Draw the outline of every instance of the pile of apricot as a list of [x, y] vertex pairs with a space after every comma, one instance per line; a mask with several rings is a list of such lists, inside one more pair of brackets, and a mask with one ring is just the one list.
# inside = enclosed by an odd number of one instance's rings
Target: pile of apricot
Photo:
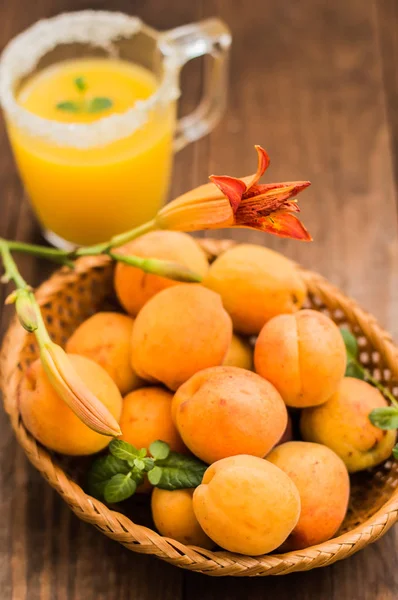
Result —
[[[147, 448], [156, 439], [164, 440], [176, 452], [191, 453], [209, 465], [198, 488], [172, 491], [153, 489], [147, 481], [140, 489], [152, 493], [151, 505], [154, 523], [160, 533], [181, 542], [207, 548], [219, 546], [230, 551], [251, 555], [304, 548], [330, 539], [342, 525], [347, 509], [350, 491], [349, 473], [375, 466], [389, 457], [395, 442], [395, 432], [378, 430], [368, 419], [370, 410], [388, 404], [378, 390], [363, 381], [346, 377], [346, 349], [340, 332], [335, 323], [322, 313], [302, 308], [306, 299], [306, 287], [296, 266], [283, 256], [264, 247], [246, 244], [231, 248], [209, 265], [205, 254], [190, 235], [168, 231], [150, 233], [130, 243], [121, 251], [181, 263], [204, 277], [201, 285], [177, 283], [120, 263], [115, 268], [114, 287], [124, 313], [98, 312], [79, 326], [65, 346], [79, 375], [119, 421], [124, 439], [139, 448]], [[38, 361], [29, 368], [18, 395], [25, 427], [42, 443], [54, 451], [72, 455], [95, 454], [106, 447], [110, 439], [87, 428], [52, 389]], [[296, 423], [294, 439], [292, 420]]]

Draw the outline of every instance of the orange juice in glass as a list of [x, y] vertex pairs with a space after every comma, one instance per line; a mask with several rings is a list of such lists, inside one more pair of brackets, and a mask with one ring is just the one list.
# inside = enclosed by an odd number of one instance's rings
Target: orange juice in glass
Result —
[[[143, 24], [138, 18], [106, 11], [83, 11], [64, 14], [38, 23], [15, 38], [3, 52], [0, 68], [0, 94], [12, 147], [22, 180], [47, 239], [58, 246], [89, 245], [105, 241], [112, 236], [139, 225], [153, 218], [166, 199], [174, 152], [209, 132], [217, 122], [224, 109], [226, 92], [226, 62], [231, 39], [227, 27], [216, 18], [160, 33]], [[207, 64], [204, 97], [194, 113], [176, 121], [176, 104], [179, 94], [179, 72], [187, 60], [210, 53], [212, 61]]]

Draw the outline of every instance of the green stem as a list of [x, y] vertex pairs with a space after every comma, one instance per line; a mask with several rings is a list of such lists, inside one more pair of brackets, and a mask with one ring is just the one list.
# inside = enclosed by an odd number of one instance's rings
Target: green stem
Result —
[[85, 246], [81, 247], [68, 255], [71, 258], [82, 256], [105, 254], [108, 254], [111, 249], [117, 247], [121, 246], [155, 229], [156, 229], [155, 222], [152, 220], [136, 228], [112, 237], [109, 241], [91, 246]]
[[27, 253], [32, 255], [50, 260], [59, 264], [63, 264], [68, 266], [73, 267], [73, 262], [70, 257], [70, 252], [45, 246], [16, 241], [6, 240], [0, 238], [0, 243], [4, 242], [8, 246], [9, 250], [17, 252]]
[[1, 239], [0, 242], [0, 250], [5, 272], [5, 277], [6, 281], [13, 281], [17, 289], [31, 290], [30, 287], [20, 274], [17, 267], [15, 262], [13, 259], [9, 249], [9, 243]]
[[71, 251], [67, 251], [40, 245], [16, 241], [6, 240], [0, 237], [0, 243], [2, 247], [7, 246], [9, 250], [26, 253], [53, 261], [73, 268], [73, 260], [79, 257], [86, 256], [94, 256], [103, 254], [108, 255], [111, 249], [122, 245], [156, 228], [153, 220], [136, 228], [115, 236], [106, 242], [90, 246], [83, 246]]
[[15, 301], [18, 318], [23, 326], [27, 331], [34, 332], [37, 340], [40, 347], [51, 341], [41, 314], [40, 308], [38, 304], [31, 288], [20, 274], [17, 266], [10, 252], [8, 243], [0, 239], [0, 251], [5, 273], [5, 280], [13, 282], [16, 288], [14, 301]]
[[131, 230], [115, 236], [111, 238], [111, 243], [109, 247], [113, 248], [121, 246], [147, 233], [156, 229], [155, 221], [152, 220], [136, 228]]

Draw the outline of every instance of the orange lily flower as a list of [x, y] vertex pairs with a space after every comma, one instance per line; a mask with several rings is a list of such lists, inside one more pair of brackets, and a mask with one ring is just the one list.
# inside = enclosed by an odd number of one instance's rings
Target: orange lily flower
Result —
[[310, 185], [310, 181], [299, 181], [269, 184], [257, 184], [270, 162], [268, 154], [261, 146], [255, 145], [258, 156], [258, 165], [256, 173], [250, 177], [238, 178], [227, 176], [210, 176], [211, 182], [184, 194], [163, 208], [155, 219], [156, 226], [160, 228], [189, 231], [235, 227], [245, 227], [264, 231], [278, 236], [311, 242], [311, 236], [294, 213], [300, 212], [295, 196]]

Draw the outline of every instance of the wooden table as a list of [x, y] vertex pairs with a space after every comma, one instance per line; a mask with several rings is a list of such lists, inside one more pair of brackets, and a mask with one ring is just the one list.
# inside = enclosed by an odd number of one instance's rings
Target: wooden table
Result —
[[[222, 124], [207, 138], [183, 150], [176, 160], [172, 193], [177, 194], [205, 181], [209, 173], [250, 174], [255, 163], [253, 143], [262, 143], [273, 158], [268, 180], [310, 179], [314, 185], [302, 197], [303, 219], [315, 238], [314, 244], [286, 242], [241, 230], [235, 238], [265, 243], [321, 272], [371, 311], [398, 337], [398, 253], [396, 189], [398, 173], [398, 6], [396, 0], [206, 0], [86, 1], [75, 0], [12, 0], [1, 7], [0, 46], [37, 19], [68, 10], [109, 7], [138, 15], [156, 27], [165, 29], [212, 15], [221, 16], [230, 26], [234, 36], [229, 107]], [[0, 415], [0, 600], [169, 600], [254, 599], [270, 598], [304, 600], [390, 600], [398, 598], [397, 531], [390, 531], [381, 541], [351, 558], [326, 569], [277, 578], [255, 579], [215, 579], [182, 571], [153, 558], [132, 554], [76, 518], [29, 464], [16, 442], [5, 414]], [[25, 201], [3, 128], [0, 132], [0, 236], [39, 242], [38, 228]], [[183, 110], [188, 111], [196, 104], [200, 90], [200, 64], [186, 68]], [[35, 285], [48, 274], [48, 266], [26, 256], [20, 261], [25, 275]], [[6, 326], [11, 311], [3, 311], [2, 332]]]

